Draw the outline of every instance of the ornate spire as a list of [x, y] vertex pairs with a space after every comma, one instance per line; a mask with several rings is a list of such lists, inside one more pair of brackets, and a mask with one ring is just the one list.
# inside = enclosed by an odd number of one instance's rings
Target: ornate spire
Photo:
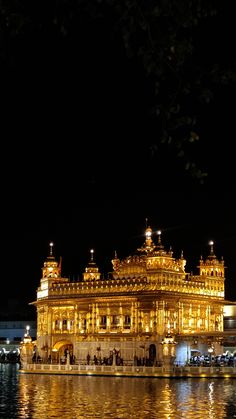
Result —
[[49, 255], [44, 263], [44, 265], [42, 269], [43, 271], [43, 278], [59, 278], [61, 275], [61, 267], [55, 259], [54, 255], [53, 254], [53, 248], [54, 244], [55, 243], [51, 242], [49, 244]]
[[83, 274], [83, 279], [86, 281], [91, 281], [100, 279], [101, 274], [100, 273], [98, 268], [94, 260], [94, 249], [90, 249], [90, 260], [87, 267], [86, 266], [85, 271]]
[[117, 252], [115, 249], [114, 253], [114, 257], [111, 262], [112, 262], [113, 268], [114, 272], [115, 271], [119, 268], [120, 264], [120, 260], [118, 258]]
[[51, 241], [49, 245], [50, 247], [50, 256], [53, 256], [53, 249], [54, 243], [52, 242]]
[[92, 268], [97, 266], [96, 265], [96, 264], [94, 260], [94, 249], [90, 249], [90, 261], [88, 263], [88, 267]]
[[214, 242], [213, 241], [209, 241], [210, 249], [210, 253], [209, 257], [208, 255], [209, 259], [213, 259], [214, 258], [215, 260], [216, 257], [214, 253], [214, 249], [213, 245], [214, 247]]
[[[156, 245], [157, 249], [162, 249], [160, 250], [164, 249], [163, 244], [162, 246], [161, 235], [162, 234], [161, 230], [158, 230], [157, 232], [158, 238], [157, 247]], [[170, 252], [172, 252], [172, 250], [170, 247]]]
[[47, 260], [55, 260], [55, 258], [53, 254], [53, 250], [54, 244], [55, 243], [51, 242], [49, 244], [49, 256], [48, 254]]
[[158, 244], [156, 245], [152, 239], [153, 231], [151, 227], [149, 226], [147, 226], [145, 232], [145, 236], [146, 238], [143, 246], [142, 247], [137, 249], [139, 252], [145, 253], [150, 255], [152, 252], [156, 251], [163, 250], [163, 246], [161, 242], [161, 232], [159, 229], [157, 233], [158, 235]]
[[200, 267], [199, 265], [200, 271], [200, 275], [205, 276], [220, 277], [224, 278], [224, 263], [223, 258], [220, 262], [217, 258], [214, 252], [214, 243], [212, 240], [208, 243], [210, 247], [210, 253], [208, 257], [204, 260], [201, 255], [200, 262]]

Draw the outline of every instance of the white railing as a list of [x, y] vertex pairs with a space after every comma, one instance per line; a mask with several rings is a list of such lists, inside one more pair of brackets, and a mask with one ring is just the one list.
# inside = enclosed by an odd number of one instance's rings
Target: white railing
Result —
[[142, 375], [147, 376], [165, 376], [165, 374], [175, 376], [213, 376], [231, 376], [236, 378], [236, 367], [222, 367], [210, 366], [212, 367], [182, 366], [178, 367], [172, 366], [149, 367], [143, 366], [119, 366], [113, 365], [109, 366], [105, 365], [62, 364], [52, 364], [30, 363], [22, 365], [19, 371], [22, 372], [28, 372], [57, 373], [93, 375], [117, 375], [138, 376]]

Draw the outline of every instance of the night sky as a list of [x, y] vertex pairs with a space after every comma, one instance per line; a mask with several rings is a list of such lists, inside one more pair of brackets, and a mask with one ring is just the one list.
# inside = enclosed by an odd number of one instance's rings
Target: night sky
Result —
[[[236, 234], [235, 171], [234, 145], [235, 139], [235, 86], [226, 84], [215, 86], [214, 95], [208, 107], [203, 106], [198, 109], [200, 141], [190, 151], [208, 175], [203, 185], [189, 174], [171, 150], [159, 155], [149, 145], [158, 140], [155, 122], [149, 112], [154, 100], [152, 84], [138, 58], [128, 56], [119, 33], [115, 35], [111, 17], [107, 16], [97, 19], [81, 16], [71, 30], [62, 37], [51, 24], [53, 14], [46, 13], [42, 6], [41, 14], [31, 13], [24, 29], [10, 35], [5, 31], [1, 47], [1, 151], [0, 155], [1, 193], [1, 288], [2, 319], [8, 312], [13, 318], [17, 311], [33, 313], [27, 304], [36, 299], [36, 289], [40, 282], [42, 265], [49, 252], [49, 242], [54, 241], [54, 253], [57, 258], [62, 257], [62, 273], [74, 280], [80, 279], [88, 261], [90, 248], [95, 248], [95, 258], [104, 276], [112, 269], [111, 260], [116, 249], [119, 257], [126, 257], [144, 242], [146, 219], [154, 231], [162, 229], [162, 241], [167, 250], [171, 246], [177, 259], [182, 249], [187, 260], [187, 271], [196, 273], [200, 256], [206, 257], [209, 253], [209, 240], [214, 240], [216, 256], [224, 257], [226, 268], [226, 299], [236, 299], [236, 270], [235, 247]], [[229, 2], [209, 28], [205, 27], [199, 34], [197, 61], [207, 66], [208, 55], [212, 54], [234, 72], [235, 68], [235, 28]]]

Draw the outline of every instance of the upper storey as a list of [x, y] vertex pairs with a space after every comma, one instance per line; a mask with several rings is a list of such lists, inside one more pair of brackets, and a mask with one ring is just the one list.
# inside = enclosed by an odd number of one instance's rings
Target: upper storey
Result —
[[98, 268], [94, 260], [94, 251], [90, 250], [90, 259], [83, 275], [82, 281], [70, 282], [68, 278], [61, 277], [61, 263], [58, 264], [52, 252], [52, 242], [50, 245], [50, 253], [43, 265], [42, 272], [43, 273], [37, 293], [37, 300], [48, 298], [85, 298], [90, 298], [94, 297], [99, 298], [113, 295], [118, 297], [122, 295], [138, 296], [145, 295], [153, 296], [154, 299], [159, 298], [164, 293], [177, 298], [181, 298], [181, 296], [188, 294], [188, 298], [199, 298], [199, 296], [221, 300], [224, 299], [224, 279], [225, 270], [223, 258], [219, 261], [214, 253], [213, 246], [213, 242], [210, 243], [210, 253], [206, 260], [200, 259], [199, 271], [199, 275], [193, 275], [185, 272], [186, 261], [182, 253], [179, 259], [174, 258], [171, 248], [167, 251], [162, 244], [161, 239], [161, 231], [157, 232], [157, 243], [154, 242], [152, 229], [148, 226], [145, 231], [145, 240], [142, 246], [135, 251], [134, 255], [119, 260], [116, 253], [112, 261], [113, 269], [108, 279], [102, 279]]

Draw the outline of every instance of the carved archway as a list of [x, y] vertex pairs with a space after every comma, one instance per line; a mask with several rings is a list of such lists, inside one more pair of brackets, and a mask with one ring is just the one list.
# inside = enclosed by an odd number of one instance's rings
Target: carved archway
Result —
[[52, 361], [55, 362], [59, 363], [60, 362], [65, 363], [66, 361], [67, 354], [69, 354], [69, 355], [72, 360], [73, 354], [73, 344], [68, 340], [63, 340], [56, 342], [52, 348]]

